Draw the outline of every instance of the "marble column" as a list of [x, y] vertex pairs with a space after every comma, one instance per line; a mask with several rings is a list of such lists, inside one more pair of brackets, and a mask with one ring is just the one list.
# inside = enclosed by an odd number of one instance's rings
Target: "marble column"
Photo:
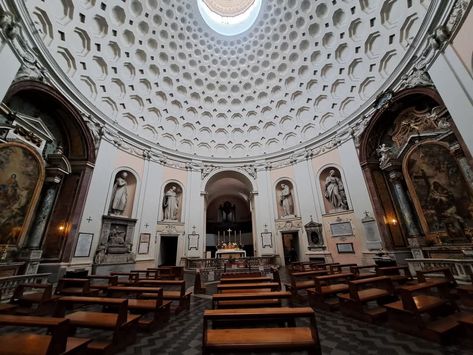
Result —
[[473, 196], [473, 170], [464, 154], [462, 149], [459, 143], [456, 143], [450, 146], [450, 150], [455, 157], [457, 161], [461, 171], [470, 190], [470, 192]]
[[55, 182], [50, 182], [45, 184], [43, 191], [42, 197], [38, 206], [37, 213], [32, 227], [27, 240], [26, 248], [31, 249], [40, 249], [41, 240], [47, 226], [48, 220], [54, 206], [54, 204], [59, 188], [60, 184]]
[[394, 188], [394, 197], [396, 198], [400, 211], [402, 215], [403, 221], [405, 223], [406, 227], [409, 237], [418, 237], [420, 233], [416, 224], [410, 203], [403, 185], [401, 181], [403, 177], [401, 172], [397, 171], [390, 171], [389, 174], [389, 178], [391, 183]]

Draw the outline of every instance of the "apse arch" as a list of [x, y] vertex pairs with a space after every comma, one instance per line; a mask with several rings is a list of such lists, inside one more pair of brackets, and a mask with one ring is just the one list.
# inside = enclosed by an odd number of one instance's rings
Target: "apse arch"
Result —
[[203, 202], [206, 249], [213, 257], [218, 249], [223, 243], [238, 242], [242, 244], [247, 256], [254, 256], [254, 240], [255, 222], [254, 203], [253, 199], [255, 192], [255, 180], [246, 172], [235, 169], [222, 169], [209, 174], [203, 182], [203, 194], [205, 197]]

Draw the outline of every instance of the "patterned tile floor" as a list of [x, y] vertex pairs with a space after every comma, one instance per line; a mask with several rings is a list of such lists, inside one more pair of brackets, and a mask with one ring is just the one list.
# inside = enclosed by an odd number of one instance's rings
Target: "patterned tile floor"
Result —
[[[373, 325], [342, 316], [338, 313], [317, 312], [317, 319], [323, 354], [343, 355], [348, 354], [374, 354], [393, 355], [397, 354], [454, 355], [465, 355], [473, 353], [473, 349], [468, 349], [457, 346], [443, 346], [397, 332], [386, 327]], [[163, 329], [149, 335], [141, 335], [137, 342], [120, 354], [126, 355], [177, 354], [192, 355], [201, 353], [202, 319], [203, 310], [210, 307], [210, 300], [202, 298], [193, 297], [191, 308], [191, 312], [184, 312], [177, 316], [172, 318], [169, 324]]]

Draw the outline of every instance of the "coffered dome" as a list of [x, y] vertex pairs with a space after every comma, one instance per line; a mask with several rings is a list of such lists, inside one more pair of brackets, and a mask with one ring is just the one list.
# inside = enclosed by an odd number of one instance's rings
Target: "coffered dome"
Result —
[[[104, 122], [119, 127], [123, 134], [162, 150], [185, 157], [214, 158], [253, 158], [277, 153], [289, 148], [302, 147], [330, 133], [360, 113], [388, 83], [400, 75], [413, 43], [426, 34], [421, 31], [429, 20], [429, 8], [435, 2], [427, 0], [396, 1], [360, 0], [263, 0], [257, 19], [248, 31], [236, 36], [227, 37], [215, 32], [204, 22], [195, 0], [110, 0], [52, 1], [31, 0], [24, 2], [33, 23], [50, 55], [51, 65], [58, 65], [63, 75], [62, 79]], [[211, 9], [222, 15], [242, 15], [255, 1], [204, 0]]]

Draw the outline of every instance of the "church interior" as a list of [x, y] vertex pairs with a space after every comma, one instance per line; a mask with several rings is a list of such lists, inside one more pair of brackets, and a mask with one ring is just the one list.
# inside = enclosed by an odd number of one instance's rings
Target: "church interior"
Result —
[[0, 0], [0, 354], [210, 354], [214, 353], [405, 354], [470, 354], [473, 350], [473, 56], [472, 0]]

